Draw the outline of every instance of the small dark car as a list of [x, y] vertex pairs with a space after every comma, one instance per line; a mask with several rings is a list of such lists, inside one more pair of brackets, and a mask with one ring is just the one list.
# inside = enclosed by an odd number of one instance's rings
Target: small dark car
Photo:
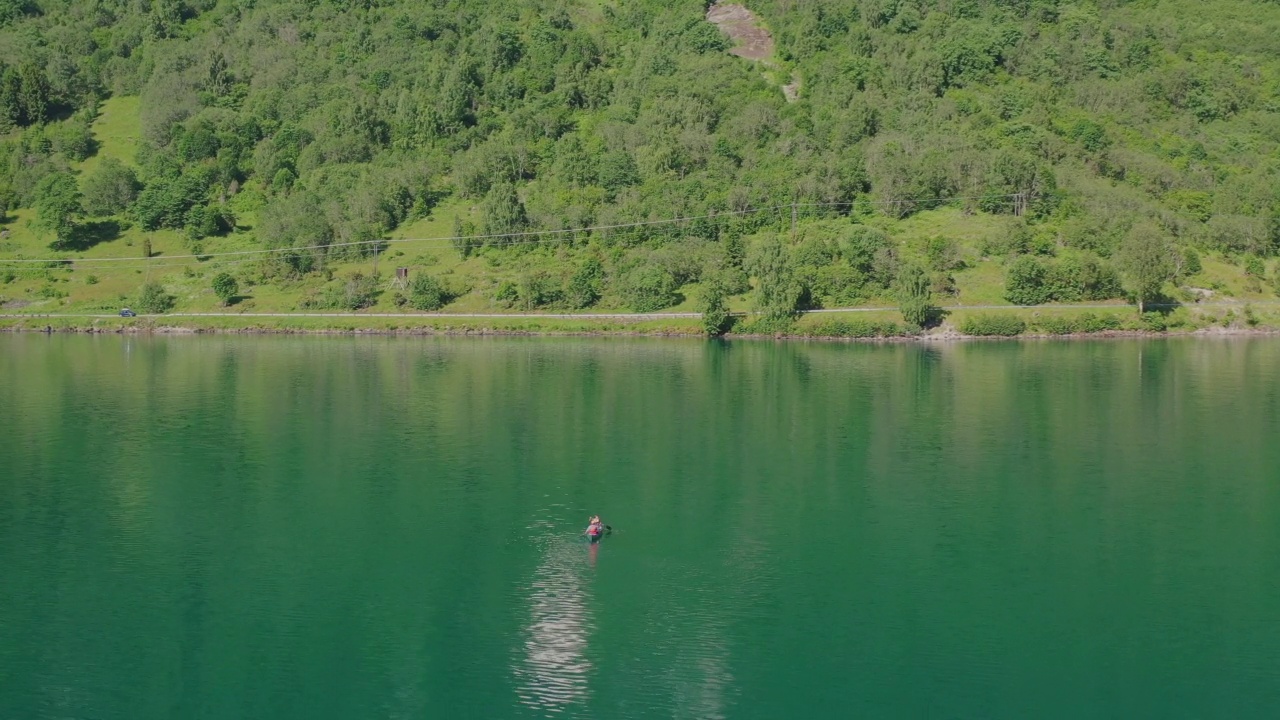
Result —
[[129, 308], [125, 308], [119, 311], [119, 315], [122, 317], [136, 317], [136, 313]]

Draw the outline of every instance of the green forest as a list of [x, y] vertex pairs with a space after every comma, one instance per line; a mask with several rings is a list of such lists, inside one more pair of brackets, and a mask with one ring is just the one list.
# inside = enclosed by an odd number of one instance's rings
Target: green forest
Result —
[[26, 311], [167, 310], [656, 311], [676, 309], [706, 313], [709, 333], [728, 326], [731, 311], [758, 311], [756, 324], [784, 326], [801, 310], [893, 304], [909, 326], [936, 323], [938, 305], [1130, 302], [1142, 309], [1225, 299], [1262, 303], [1276, 299], [1280, 242], [1280, 3], [1261, 0], [749, 0], [765, 44], [749, 58], [696, 0], [0, 0], [0, 305]]

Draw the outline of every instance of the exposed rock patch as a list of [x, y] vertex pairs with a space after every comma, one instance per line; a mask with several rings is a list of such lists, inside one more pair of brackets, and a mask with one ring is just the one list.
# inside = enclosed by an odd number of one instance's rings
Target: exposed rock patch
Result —
[[774, 42], [768, 30], [760, 26], [754, 13], [741, 4], [716, 2], [708, 9], [706, 19], [734, 40], [736, 46], [729, 52], [744, 58], [754, 60], [765, 60], [773, 54]]

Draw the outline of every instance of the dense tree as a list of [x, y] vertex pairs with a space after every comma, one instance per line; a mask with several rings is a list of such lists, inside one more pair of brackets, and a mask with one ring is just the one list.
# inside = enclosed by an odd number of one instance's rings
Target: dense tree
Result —
[[907, 323], [919, 327], [923, 327], [929, 324], [937, 314], [937, 308], [933, 305], [931, 288], [928, 273], [920, 266], [913, 263], [903, 266], [896, 283], [899, 306], [904, 319]]
[[712, 276], [704, 283], [698, 309], [701, 314], [701, 322], [703, 330], [708, 337], [717, 337], [723, 334], [728, 328], [730, 316], [726, 301], [726, 294], [724, 286], [718, 276]]
[[794, 315], [804, 289], [795, 276], [786, 248], [776, 236], [770, 234], [753, 248], [747, 262], [748, 269], [756, 279], [755, 298], [756, 308], [772, 321], [789, 318]]
[[508, 182], [502, 182], [490, 189], [486, 196], [482, 205], [483, 232], [489, 244], [510, 244], [520, 239], [511, 235], [525, 230], [528, 224], [528, 219], [524, 205], [512, 184]]
[[588, 255], [580, 264], [569, 281], [567, 291], [567, 299], [570, 306], [576, 309], [583, 309], [596, 304], [602, 296], [605, 277], [604, 267], [599, 258], [594, 255]]
[[22, 65], [18, 72], [19, 84], [18, 100], [20, 111], [20, 123], [25, 124], [34, 124], [44, 122], [48, 116], [49, 104], [49, 89], [47, 80], [42, 70], [32, 62]]
[[678, 303], [677, 286], [675, 279], [667, 269], [658, 265], [644, 264], [631, 269], [621, 279], [621, 293], [626, 303], [633, 311], [644, 313], [657, 311]]
[[0, 63], [0, 132], [7, 132], [18, 125], [24, 124], [25, 116], [23, 109], [21, 97], [21, 79], [16, 68]]
[[94, 169], [82, 177], [83, 206], [88, 214], [96, 216], [105, 216], [125, 213], [136, 198], [140, 188], [135, 172], [115, 158], [104, 158]]
[[74, 241], [78, 220], [83, 212], [80, 193], [75, 177], [69, 173], [59, 172], [46, 176], [38, 185], [35, 192], [35, 204], [38, 221], [42, 227], [54, 233], [55, 237], [53, 245], [58, 248], [65, 247]]
[[1145, 223], [1135, 227], [1126, 237], [1116, 258], [1130, 291], [1138, 304], [1139, 312], [1145, 312], [1146, 304], [1160, 297], [1164, 283], [1171, 279], [1173, 274], [1172, 258], [1174, 251], [1168, 238], [1156, 227]]
[[1006, 272], [1005, 300], [1018, 305], [1036, 305], [1050, 301], [1050, 293], [1046, 285], [1047, 273], [1045, 265], [1037, 257], [1024, 255], [1015, 259]]
[[[706, 3], [641, 0], [584, 11], [579, 0], [513, 3], [303, 2], [218, 3], [169, 1], [97, 3], [90, 11], [65, 0], [0, 0], [0, 45], [11, 51], [0, 66], [0, 168], [16, 207], [34, 207], [41, 178], [70, 169], [94, 150], [90, 124], [106, 96], [139, 96], [142, 131], [135, 182], [105, 162], [82, 178], [85, 208], [94, 216], [129, 213], [142, 228], [182, 230], [192, 241], [232, 229], [231, 205], [258, 220], [241, 241], [308, 250], [275, 254], [267, 269], [295, 274], [324, 270], [326, 258], [359, 256], [445, 199], [462, 236], [493, 234], [484, 261], [517, 285], [503, 265], [542, 241], [513, 234], [597, 225], [610, 229], [574, 235], [547, 268], [564, 304], [627, 303], [635, 249], [666, 252], [665, 271], [677, 285], [695, 281], [671, 256], [701, 263], [701, 249], [672, 243], [686, 234], [720, 246], [728, 266], [741, 267], [753, 248], [757, 299], [779, 318], [803, 306], [889, 297], [904, 261], [923, 261], [941, 290], [960, 259], [938, 227], [939, 244], [902, 244], [896, 221], [942, 206], [1003, 217], [984, 224], [983, 250], [1009, 269], [1012, 296], [1063, 299], [1113, 295], [1117, 255], [1134, 222], [1158, 224], [1180, 251], [1187, 247], [1267, 258], [1280, 251], [1273, 162], [1277, 147], [1268, 79], [1280, 73], [1271, 39], [1280, 28], [1280, 4], [1254, 2], [1245, 13], [1220, 5], [1168, 0], [1158, 8], [1126, 2], [1081, 7], [1048, 0], [968, 0], [944, 3], [764, 0], [751, 4], [777, 40], [777, 56], [799, 82], [789, 101], [775, 74], [725, 52], [730, 41], [704, 20]], [[788, 230], [794, 203], [797, 238], [765, 251], [760, 236]], [[823, 229], [822, 253], [801, 250], [808, 226]], [[465, 259], [478, 249], [472, 239], [454, 243]], [[704, 218], [675, 229], [675, 217]]]
[[182, 173], [173, 172], [151, 179], [139, 194], [133, 206], [133, 212], [143, 229], [150, 230], [163, 228], [182, 229], [188, 222], [188, 215], [191, 210], [206, 203], [207, 179], [196, 172]]

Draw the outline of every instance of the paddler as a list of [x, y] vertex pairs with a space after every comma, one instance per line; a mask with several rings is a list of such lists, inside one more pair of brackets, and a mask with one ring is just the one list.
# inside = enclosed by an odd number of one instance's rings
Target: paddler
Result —
[[603, 535], [605, 531], [605, 527], [601, 522], [599, 515], [595, 515], [590, 518], [588, 527], [584, 532], [592, 542], [598, 541]]

